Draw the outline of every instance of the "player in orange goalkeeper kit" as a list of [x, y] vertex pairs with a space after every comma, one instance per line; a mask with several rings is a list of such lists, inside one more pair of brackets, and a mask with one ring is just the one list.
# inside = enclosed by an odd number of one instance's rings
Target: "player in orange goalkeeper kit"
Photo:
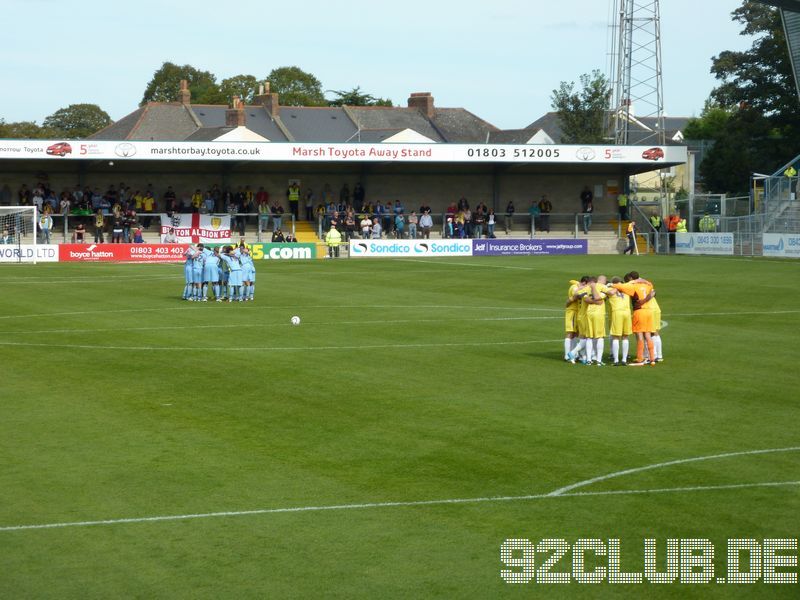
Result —
[[[644, 360], [644, 348], [646, 343], [650, 357], [656, 357], [651, 332], [655, 331], [653, 319], [653, 310], [652, 300], [647, 299], [654, 286], [647, 281], [639, 281], [639, 273], [631, 272], [625, 275], [624, 283], [614, 283], [610, 285], [633, 299], [634, 307], [632, 318], [632, 329], [637, 338], [637, 355], [635, 365], [647, 364]], [[655, 366], [655, 361], [651, 360], [649, 364]]]

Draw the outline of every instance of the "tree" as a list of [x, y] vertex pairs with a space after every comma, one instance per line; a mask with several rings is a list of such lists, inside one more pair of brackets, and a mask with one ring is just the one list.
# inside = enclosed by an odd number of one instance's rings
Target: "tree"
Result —
[[226, 104], [227, 100], [216, 83], [216, 76], [208, 71], [201, 71], [190, 65], [179, 65], [169, 62], [164, 62], [160, 68], [156, 71], [146, 88], [140, 106], [150, 101], [157, 102], [173, 102], [179, 100], [180, 81], [184, 79], [188, 82], [192, 102], [202, 104]]
[[281, 67], [273, 69], [266, 78], [269, 82], [271, 92], [278, 93], [280, 104], [286, 106], [327, 106], [322, 90], [321, 82], [314, 76], [295, 66], [290, 67]]
[[779, 10], [748, 0], [732, 13], [733, 20], [743, 25], [741, 34], [757, 36], [749, 50], [737, 52], [725, 50], [712, 59], [711, 71], [722, 83], [711, 92], [710, 103], [729, 114], [726, 119], [718, 110], [705, 113], [694, 128], [684, 133], [688, 139], [707, 134], [714, 143], [698, 169], [708, 189], [716, 192], [747, 193], [750, 175], [755, 172], [772, 172], [800, 152], [800, 113], [794, 81]]
[[223, 79], [219, 87], [221, 94], [228, 100], [234, 96], [239, 96], [245, 104], [252, 104], [258, 89], [258, 82], [255, 76], [249, 75], [237, 75], [229, 78]]
[[112, 123], [110, 116], [97, 105], [85, 104], [73, 104], [58, 110], [46, 118], [43, 123], [43, 127], [59, 131], [60, 137], [73, 138], [84, 138]]
[[328, 106], [393, 106], [392, 101], [388, 99], [381, 98], [377, 98], [369, 94], [361, 92], [360, 85], [350, 90], [327, 90], [337, 97], [328, 101]]
[[56, 132], [46, 129], [31, 121], [10, 122], [0, 119], [0, 139], [44, 139], [57, 137]]
[[734, 115], [735, 111], [724, 107], [710, 100], [706, 102], [699, 118], [691, 118], [683, 130], [684, 138], [691, 140], [712, 140], [722, 133], [730, 120]]
[[557, 113], [560, 121], [562, 132], [562, 143], [582, 144], [601, 143], [605, 138], [604, 123], [605, 115], [610, 103], [610, 89], [606, 77], [598, 70], [593, 70], [591, 74], [584, 74], [580, 76], [581, 89], [575, 92], [575, 83], [562, 81], [558, 89], [553, 91], [551, 97], [552, 107]]

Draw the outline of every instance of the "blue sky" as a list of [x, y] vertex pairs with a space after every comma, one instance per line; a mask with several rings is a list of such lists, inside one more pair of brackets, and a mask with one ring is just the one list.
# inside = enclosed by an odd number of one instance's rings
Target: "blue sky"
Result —
[[[153, 72], [166, 60], [208, 70], [223, 78], [242, 73], [264, 78], [274, 67], [296, 65], [320, 78], [324, 90], [355, 87], [404, 106], [410, 92], [431, 91], [437, 106], [463, 107], [501, 128], [522, 128], [550, 109], [550, 96], [561, 80], [573, 80], [597, 67], [605, 71], [610, 0], [575, 0], [564, 3], [538, 0], [404, 0], [400, 2], [302, 0], [272, 4], [259, 0], [235, 0], [223, 3], [174, 0], [80, 0], [3, 0], [4, 39], [0, 53], [0, 117], [7, 121], [34, 120], [40, 123], [49, 113], [73, 103], [97, 103], [116, 120], [135, 109]], [[730, 20], [730, 12], [742, 3], [738, 0], [662, 0], [661, 5], [665, 108], [668, 115], [697, 115], [715, 82], [709, 71], [711, 57], [723, 50], [747, 48], [752, 41], [739, 35], [739, 25]]]

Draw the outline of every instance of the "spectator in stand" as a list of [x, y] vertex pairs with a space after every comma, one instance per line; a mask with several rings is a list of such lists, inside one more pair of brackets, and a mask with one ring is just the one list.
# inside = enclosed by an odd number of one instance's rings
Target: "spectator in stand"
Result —
[[141, 227], [137, 225], [134, 229], [133, 232], [133, 243], [144, 243], [143, 234]]
[[548, 199], [546, 194], [542, 194], [541, 198], [538, 204], [539, 212], [540, 210], [540, 221], [539, 230], [550, 233], [550, 214], [552, 211], [552, 202]]
[[583, 233], [587, 235], [592, 223], [591, 214], [593, 211], [593, 194], [588, 185], [586, 185], [580, 195], [582, 205], [583, 219]]
[[163, 194], [164, 206], [166, 212], [172, 212], [177, 211], [177, 197], [172, 187], [173, 186], [168, 186], [167, 191]]
[[458, 210], [464, 211], [469, 208], [469, 203], [467, 199], [466, 198], [462, 196], [459, 200], [457, 206]]
[[202, 205], [203, 205], [203, 195], [200, 189], [197, 188], [191, 197], [191, 213], [199, 213]]
[[145, 228], [149, 228], [151, 221], [152, 217], [150, 216], [155, 210], [155, 199], [151, 191], [146, 191], [143, 200], [143, 205], [145, 213], [149, 213], [143, 220], [143, 224]]
[[119, 197], [118, 192], [113, 184], [111, 184], [105, 194], [105, 197], [109, 204], [113, 206], [117, 202], [119, 201]]
[[429, 210], [425, 210], [420, 218], [419, 224], [421, 229], [423, 239], [430, 239], [430, 232], [433, 226], [433, 221]]
[[394, 208], [391, 202], [387, 201], [383, 209], [383, 229], [388, 237], [393, 232], [393, 225], [395, 213], [394, 212]]
[[132, 198], [134, 208], [137, 212], [142, 212], [144, 209], [144, 196], [140, 190], [136, 190], [133, 195]]
[[70, 195], [63, 192], [60, 204], [60, 214], [64, 216], [68, 215], [70, 211], [72, 203], [70, 199]]
[[205, 193], [201, 202], [199, 212], [203, 214], [211, 214], [214, 209], [214, 201], [209, 190], [208, 189]]
[[466, 234], [466, 230], [465, 226], [466, 220], [464, 210], [459, 210], [456, 214], [453, 220], [454, 226], [454, 237], [460, 239], [464, 239]]
[[463, 223], [464, 235], [461, 237], [470, 238], [473, 236], [473, 215], [467, 203], [466, 208], [462, 209], [463, 219]]
[[380, 239], [382, 234], [382, 230], [380, 220], [378, 217], [375, 217], [373, 221], [372, 230], [372, 239]]
[[94, 219], [94, 243], [104, 243], [104, 238], [103, 233], [105, 222], [105, 218], [101, 209], [98, 209], [95, 214]]
[[284, 209], [278, 200], [276, 199], [273, 204], [271, 208], [271, 214], [273, 221], [273, 231], [278, 230], [282, 227], [282, 222], [284, 211]]
[[365, 198], [365, 190], [361, 183], [362, 182], [357, 182], [354, 188], [353, 193], [353, 206], [355, 211], [360, 211], [363, 209]]
[[396, 239], [403, 239], [405, 234], [405, 218], [402, 212], [395, 215], [394, 222], [394, 231]]
[[46, 209], [39, 218], [39, 229], [41, 233], [42, 240], [44, 244], [51, 244], [51, 232], [53, 225], [53, 220], [48, 209]]
[[296, 220], [299, 218], [299, 214], [300, 188], [297, 181], [292, 181], [286, 192], [286, 196], [289, 206], [289, 210]]
[[3, 229], [1, 234], [0, 237], [0, 244], [9, 244], [13, 243], [13, 239], [8, 229]]
[[483, 236], [485, 223], [486, 223], [486, 215], [483, 209], [485, 205], [481, 203], [476, 208], [472, 216], [473, 228], [473, 237], [480, 240]]
[[487, 220], [487, 238], [492, 239], [496, 239], [495, 233], [496, 217], [495, 212], [493, 208], [489, 208], [489, 210], [486, 218]]
[[412, 211], [408, 218], [408, 234], [410, 239], [417, 239], [417, 230], [419, 221], [419, 217], [415, 211]]
[[355, 238], [356, 232], [356, 222], [355, 217], [352, 211], [348, 211], [346, 215], [344, 220], [345, 232], [345, 241], [349, 242], [351, 239]]
[[121, 243], [123, 234], [123, 219], [119, 216], [115, 216], [113, 220], [112, 233], [112, 243]]
[[297, 240], [295, 236], [290, 232], [285, 236], [285, 243], [297, 243]]
[[130, 243], [131, 239], [131, 233], [132, 229], [136, 223], [137, 219], [135, 210], [131, 207], [124, 212], [123, 219], [123, 239], [124, 243]]
[[177, 243], [177, 237], [173, 229], [175, 228], [169, 227], [163, 237], [162, 242], [169, 244], [173, 243]]
[[451, 202], [448, 206], [446, 210], [446, 215], [454, 218], [458, 210], [457, 206], [455, 202]]
[[528, 210], [531, 224], [531, 231], [532, 235], [535, 232], [539, 225], [538, 220], [540, 212], [538, 204], [535, 200], [531, 200], [530, 206]]
[[93, 212], [99, 209], [103, 208], [104, 202], [104, 198], [100, 192], [99, 187], [95, 187], [91, 195], [91, 208]]
[[74, 231], [73, 240], [74, 243], [85, 243], [85, 227], [83, 222], [79, 222], [76, 226]]
[[32, 195], [30, 190], [26, 184], [22, 184], [18, 192], [18, 205], [23, 206], [31, 205], [32, 199], [31, 201]]
[[307, 188], [304, 196], [305, 206], [305, 217], [307, 222], [313, 222], [314, 218], [314, 214], [315, 194], [311, 188]]
[[32, 196], [32, 200], [33, 204], [37, 207], [38, 212], [41, 212], [43, 206], [44, 200], [44, 192], [41, 188], [37, 187], [34, 191]]
[[362, 239], [367, 239], [371, 236], [372, 222], [368, 214], [364, 214], [360, 222], [361, 233]]
[[283, 234], [280, 228], [276, 228], [273, 232], [271, 240], [272, 243], [284, 243], [285, 239]]

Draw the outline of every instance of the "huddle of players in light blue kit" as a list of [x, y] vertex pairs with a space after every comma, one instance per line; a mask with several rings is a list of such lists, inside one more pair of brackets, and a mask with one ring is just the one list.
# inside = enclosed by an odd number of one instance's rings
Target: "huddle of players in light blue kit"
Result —
[[218, 246], [212, 250], [201, 244], [188, 246], [184, 256], [185, 287], [183, 294], [183, 300], [208, 302], [209, 287], [212, 288], [214, 298], [218, 303], [226, 300], [230, 302], [237, 301], [241, 302], [254, 300], [256, 274], [253, 260], [248, 248], [242, 244], [238, 247], [224, 246], [221, 250]]

